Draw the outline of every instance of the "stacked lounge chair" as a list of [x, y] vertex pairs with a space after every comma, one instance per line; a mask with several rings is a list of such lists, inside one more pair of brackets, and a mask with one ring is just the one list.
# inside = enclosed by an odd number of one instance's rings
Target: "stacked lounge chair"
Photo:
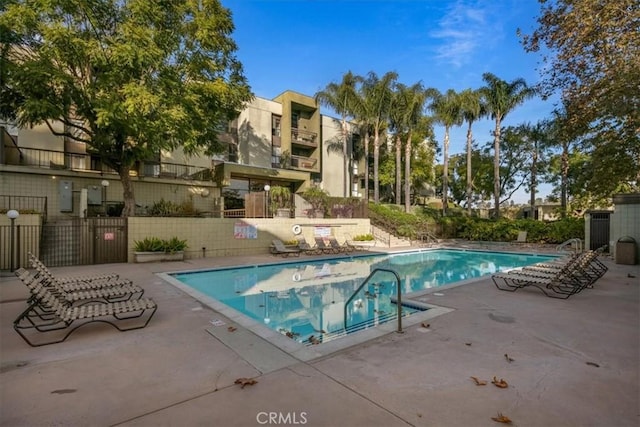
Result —
[[128, 280], [124, 281], [120, 280], [114, 281], [98, 281], [90, 282], [92, 288], [87, 288], [84, 282], [68, 282], [63, 285], [58, 282], [54, 276], [33, 275], [28, 271], [20, 267], [15, 273], [16, 275], [29, 289], [33, 294], [33, 288], [39, 284], [48, 287], [52, 293], [65, 299], [73, 304], [78, 302], [83, 303], [88, 301], [105, 302], [114, 302], [141, 298], [145, 291], [141, 287], [134, 285]]
[[607, 267], [598, 258], [599, 251], [589, 251], [584, 253], [572, 256], [563, 261], [556, 261], [548, 263], [539, 263], [534, 265], [492, 275], [492, 280], [498, 289], [513, 292], [519, 289], [531, 286], [538, 288], [548, 297], [566, 299], [586, 288], [592, 287], [595, 282], [606, 273]]
[[286, 247], [282, 241], [278, 239], [273, 239], [270, 248], [270, 252], [275, 255], [280, 255], [284, 257], [293, 256], [300, 256], [301, 249], [297, 248], [290, 248]]
[[311, 255], [316, 255], [321, 254], [323, 253], [322, 249], [321, 249], [316, 246], [312, 246], [308, 243], [304, 237], [298, 237], [297, 239], [298, 243], [298, 247], [304, 254]]
[[354, 248], [347, 243], [341, 245], [337, 240], [335, 237], [329, 237], [328, 239], [330, 246], [338, 251], [338, 252], [347, 253], [354, 251]]
[[[35, 275], [20, 267], [15, 273], [28, 288], [31, 294], [27, 302], [28, 307], [14, 320], [14, 329], [28, 344], [34, 347], [62, 342], [76, 330], [86, 324], [97, 322], [110, 324], [121, 331], [143, 328], [147, 325], [158, 307], [152, 299], [142, 298], [144, 289], [132, 284], [130, 280], [121, 279], [116, 275], [85, 277], [87, 276], [68, 277], [62, 282], [49, 271], [37, 258], [32, 256], [32, 264], [38, 265]], [[142, 317], [141, 321], [133, 320]]]
[[340, 252], [340, 249], [332, 247], [331, 245], [325, 242], [324, 238], [320, 237], [316, 237], [315, 240], [316, 241], [316, 245], [322, 252], [323, 253], [329, 253], [336, 254]]

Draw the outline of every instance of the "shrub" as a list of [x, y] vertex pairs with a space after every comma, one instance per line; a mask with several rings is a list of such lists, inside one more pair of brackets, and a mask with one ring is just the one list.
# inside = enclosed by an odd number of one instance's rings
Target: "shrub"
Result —
[[180, 204], [170, 201], [168, 201], [163, 198], [158, 202], [154, 202], [148, 209], [148, 216], [169, 217], [194, 216], [199, 216], [200, 212], [193, 207], [193, 200], [186, 200]]
[[375, 237], [371, 234], [365, 234], [361, 235], [357, 235], [353, 237], [353, 241], [371, 241], [375, 240]]
[[155, 237], [147, 237], [139, 241], [134, 241], [134, 251], [139, 252], [156, 252], [173, 253], [185, 250], [188, 246], [186, 240], [181, 240], [174, 236], [170, 240], [165, 240]]
[[326, 212], [326, 210], [329, 194], [325, 191], [318, 187], [313, 186], [307, 189], [301, 193], [301, 197], [307, 201], [311, 205], [314, 212], [319, 211]]

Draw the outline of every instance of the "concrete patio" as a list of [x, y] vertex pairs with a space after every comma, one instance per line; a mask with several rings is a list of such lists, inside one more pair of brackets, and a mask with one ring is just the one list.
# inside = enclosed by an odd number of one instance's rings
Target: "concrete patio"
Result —
[[[142, 286], [160, 307], [147, 328], [122, 333], [106, 325], [96, 324], [81, 328], [63, 343], [31, 349], [12, 328], [12, 322], [25, 307], [28, 290], [15, 277], [0, 277], [0, 424], [4, 426], [113, 426], [249, 426], [272, 425], [345, 426], [495, 426], [499, 412], [519, 426], [637, 426], [640, 422], [640, 266], [618, 265], [604, 257], [610, 270], [591, 288], [564, 300], [549, 299], [536, 289], [523, 289], [513, 293], [498, 291], [489, 277], [463, 286], [447, 288], [419, 297], [424, 302], [453, 310], [430, 319], [428, 329], [418, 324], [406, 327], [403, 335], [394, 332], [306, 361], [285, 352], [237, 322], [203, 304], [157, 276], [158, 272], [274, 262], [273, 256], [210, 258], [163, 264], [118, 264], [57, 268], [51, 270], [60, 275], [116, 272]], [[243, 387], [234, 383], [237, 378], [254, 378], [258, 383]], [[494, 376], [509, 383], [509, 388], [498, 388], [490, 383]], [[476, 386], [471, 376], [489, 382], [484, 386]], [[212, 327], [211, 320], [224, 320], [224, 326]], [[238, 327], [232, 333], [226, 327]]]

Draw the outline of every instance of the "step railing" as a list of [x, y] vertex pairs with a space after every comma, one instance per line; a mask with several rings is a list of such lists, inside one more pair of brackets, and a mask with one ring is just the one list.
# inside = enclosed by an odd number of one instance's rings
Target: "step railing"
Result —
[[577, 238], [572, 238], [560, 244], [556, 247], [556, 251], [559, 252], [563, 251], [566, 247], [570, 246], [572, 251], [577, 252], [582, 252], [583, 250], [583, 244], [581, 239]]
[[399, 276], [397, 272], [393, 270], [384, 268], [375, 268], [360, 285], [354, 292], [350, 298], [346, 302], [344, 306], [344, 330], [346, 331], [348, 327], [347, 324], [348, 319], [347, 316], [347, 309], [349, 305], [356, 296], [362, 289], [370, 280], [374, 276], [378, 273], [383, 272], [392, 273], [395, 277], [397, 284], [397, 295], [396, 299], [397, 311], [397, 320], [398, 324], [396, 333], [403, 333], [402, 326], [402, 308], [401, 285], [401, 281]]

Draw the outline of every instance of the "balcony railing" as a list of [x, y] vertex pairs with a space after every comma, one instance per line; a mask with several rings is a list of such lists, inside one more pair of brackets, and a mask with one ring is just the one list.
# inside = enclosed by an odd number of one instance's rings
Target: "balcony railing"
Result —
[[318, 134], [314, 132], [309, 131], [296, 128], [292, 128], [291, 137], [292, 143], [309, 147], [317, 148], [317, 138]]
[[293, 168], [309, 170], [313, 171], [317, 171], [317, 159], [301, 156], [295, 155], [291, 155], [291, 165]]
[[[5, 164], [12, 165], [27, 166], [50, 169], [95, 172], [110, 174], [117, 174], [117, 172], [98, 161], [89, 154], [66, 153], [59, 151], [29, 148], [5, 146], [6, 151]], [[211, 180], [211, 168], [182, 164], [159, 162], [142, 162], [136, 172], [139, 176], [174, 179], [203, 180]]]

